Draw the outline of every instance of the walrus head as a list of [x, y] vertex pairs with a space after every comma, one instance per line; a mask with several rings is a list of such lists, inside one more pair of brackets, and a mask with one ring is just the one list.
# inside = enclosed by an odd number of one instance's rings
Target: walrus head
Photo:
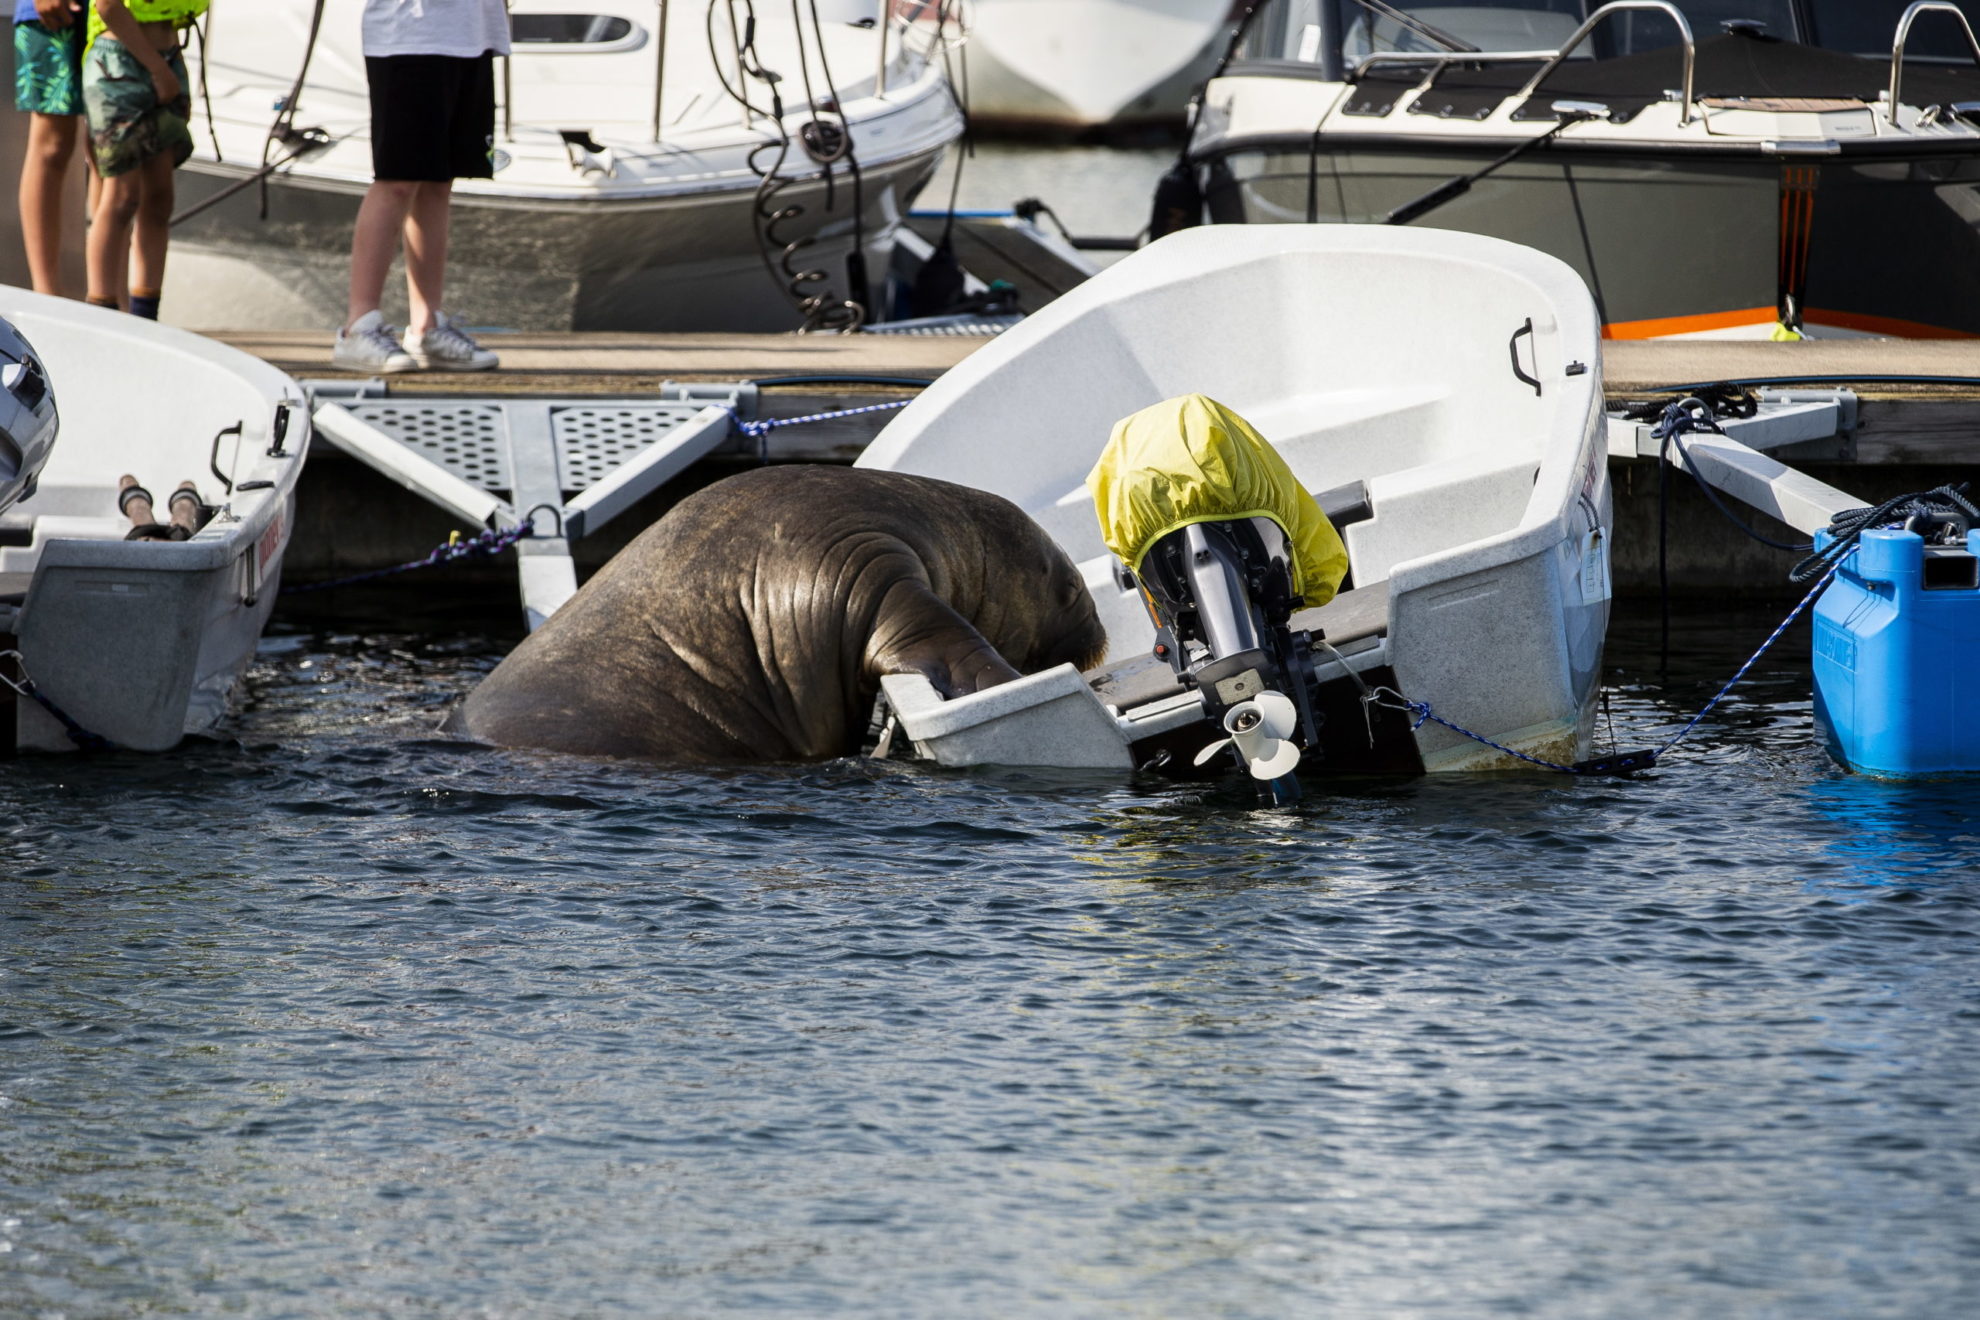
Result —
[[947, 696], [963, 695], [1067, 662], [1082, 670], [1098, 665], [1106, 652], [1107, 636], [1090, 593], [1066, 553], [1019, 506], [995, 494], [926, 477], [874, 472], [859, 475], [891, 486], [891, 492], [920, 516], [893, 520], [893, 530], [913, 544], [928, 576], [928, 588], [979, 635], [974, 648], [953, 637], [911, 656], [904, 667], [922, 672]]

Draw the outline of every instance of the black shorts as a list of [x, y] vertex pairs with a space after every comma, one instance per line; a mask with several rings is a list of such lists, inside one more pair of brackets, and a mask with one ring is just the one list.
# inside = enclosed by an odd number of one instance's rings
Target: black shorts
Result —
[[371, 137], [375, 179], [397, 181], [448, 181], [461, 178], [493, 177], [494, 97], [493, 54], [486, 53], [470, 58], [433, 55], [366, 57], [371, 109]]

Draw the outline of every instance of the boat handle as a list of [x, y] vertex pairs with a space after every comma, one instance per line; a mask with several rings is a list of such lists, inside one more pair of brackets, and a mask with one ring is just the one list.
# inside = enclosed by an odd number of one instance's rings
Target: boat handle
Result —
[[284, 447], [290, 425], [292, 404], [287, 400], [281, 400], [276, 407], [271, 428], [272, 442], [265, 455], [269, 457], [289, 457], [289, 451]]
[[[1541, 380], [1522, 369], [1519, 352], [1519, 341], [1523, 336], [1531, 340], [1534, 334], [1534, 327], [1532, 319], [1528, 318], [1522, 327], [1516, 330], [1511, 337], [1509, 344], [1512, 372], [1520, 381], [1532, 387], [1537, 398], [1543, 395]], [[1538, 370], [1537, 345], [1534, 353], [1535, 369]]]
[[238, 438], [244, 435], [244, 421], [237, 422], [215, 433], [209, 459], [209, 468], [216, 479], [222, 483], [228, 496], [234, 492], [234, 482], [221, 469], [218, 462], [218, 454], [222, 439], [231, 434]]

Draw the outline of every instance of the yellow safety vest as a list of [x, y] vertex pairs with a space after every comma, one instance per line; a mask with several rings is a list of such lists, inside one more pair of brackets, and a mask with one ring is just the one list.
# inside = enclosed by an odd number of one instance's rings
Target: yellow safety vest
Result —
[[[171, 22], [180, 27], [185, 27], [208, 10], [211, 0], [124, 0], [125, 6], [134, 18], [141, 22]], [[89, 7], [89, 22], [86, 39], [86, 47], [108, 31], [93, 3]]]

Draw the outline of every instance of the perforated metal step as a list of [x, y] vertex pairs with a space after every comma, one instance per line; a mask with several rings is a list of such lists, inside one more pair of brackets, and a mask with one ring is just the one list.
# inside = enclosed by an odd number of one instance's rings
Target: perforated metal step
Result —
[[514, 479], [509, 457], [511, 414], [517, 410], [540, 411], [547, 416], [561, 491], [568, 496], [592, 486], [699, 414], [702, 404], [649, 402], [551, 404], [528, 400], [495, 404], [443, 399], [345, 403], [353, 416], [474, 485], [505, 495], [513, 490]]
[[580, 491], [608, 477], [613, 471], [680, 426], [693, 421], [704, 405], [697, 403], [651, 403], [551, 406], [550, 415], [560, 482], [565, 493]]

